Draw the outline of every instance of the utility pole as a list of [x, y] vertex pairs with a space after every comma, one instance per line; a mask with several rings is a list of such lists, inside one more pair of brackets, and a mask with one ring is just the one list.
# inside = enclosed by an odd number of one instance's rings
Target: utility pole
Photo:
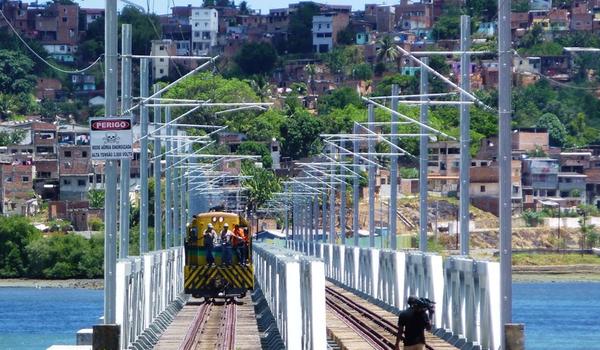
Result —
[[[470, 156], [470, 113], [468, 103], [460, 104], [460, 174], [459, 178], [460, 184], [460, 204], [459, 208], [460, 222], [460, 254], [466, 257], [469, 253], [469, 239], [470, 235], [469, 228], [469, 221], [470, 217], [469, 208], [470, 165], [471, 161]], [[463, 14], [460, 18], [461, 39], [460, 44], [461, 55], [460, 72], [461, 76], [460, 85], [463, 90], [470, 92], [470, 56], [467, 52], [470, 48], [470, 17]], [[461, 92], [460, 97], [463, 102], [469, 101], [468, 97], [465, 93]]]
[[[178, 181], [179, 172], [179, 168], [173, 166], [173, 155], [180, 153], [180, 148], [181, 140], [178, 138], [172, 143], [177, 151], [172, 153], [170, 162], [171, 166], [171, 171], [173, 183], [172, 187], [173, 187], [172, 195], [173, 203], [173, 213], [172, 224], [173, 228], [172, 230], [174, 246], [178, 246], [181, 245], [181, 240], [180, 242], [181, 235], [179, 219], [180, 217], [180, 206], [179, 208], [180, 201], [179, 197], [180, 193], [179, 180]], [[175, 135], [179, 137], [179, 133], [175, 127]]]
[[318, 225], [319, 219], [319, 198], [317, 194], [315, 194], [313, 198], [313, 236], [311, 241], [316, 242], [319, 231]]
[[[344, 166], [340, 167], [340, 172], [342, 176], [340, 186], [340, 228], [341, 242], [344, 246], [346, 243], [346, 183], [345, 176], [346, 172]], [[338, 152], [340, 158], [339, 160], [343, 165], [343, 154], [340, 152]], [[341, 146], [344, 146], [344, 142], [340, 140]]]
[[[375, 152], [375, 140], [371, 137], [369, 137], [368, 142], [368, 158], [371, 162], [369, 163], [368, 174], [369, 202], [369, 247], [374, 248], [375, 244], [374, 240], [375, 230], [375, 220], [374, 216], [375, 208], [375, 167], [373, 163], [374, 159], [373, 153]], [[375, 120], [374, 113], [374, 108], [373, 104], [368, 104], [368, 129], [373, 132], [374, 126], [373, 124]]]
[[[157, 251], [162, 249], [162, 229], [161, 192], [161, 151], [162, 147], [161, 145], [160, 134], [155, 132], [154, 134], [154, 148], [153, 152], [154, 164], [154, 216], [154, 250]], [[161, 108], [158, 106], [154, 106], [154, 115], [153, 119], [155, 131], [157, 129], [162, 121], [161, 112]], [[160, 88], [159, 84], [154, 84], [154, 93], [158, 92]], [[156, 96], [160, 98], [160, 95]]]
[[[500, 261], [501, 279], [500, 283], [501, 291], [501, 321], [503, 331], [505, 324], [512, 323], [512, 276], [511, 265], [512, 255], [511, 218], [512, 214], [511, 185], [511, 144], [512, 140], [511, 133], [512, 105], [511, 97], [512, 79], [512, 71], [511, 16], [511, 2], [498, 0], [498, 26], [499, 30], [498, 41], [499, 67], [499, 87], [498, 91], [499, 99], [498, 103], [499, 115], [499, 145], [498, 152], [500, 189], [499, 200], [500, 234]], [[506, 348], [504, 330], [502, 335], [502, 350]]]
[[[389, 231], [391, 250], [397, 250], [397, 197], [398, 173], [398, 156], [396, 155], [391, 156], [390, 171], [390, 188], [389, 213]], [[398, 137], [396, 136], [398, 133], [398, 117], [395, 113], [391, 113], [391, 144], [398, 146]], [[398, 85], [393, 83], [391, 90], [392, 97], [391, 102], [391, 109], [397, 112], [398, 106], [398, 99], [393, 96], [398, 96], [399, 92]], [[396, 154], [398, 151], [392, 148], [391, 151]]]
[[327, 222], [327, 192], [328, 191], [324, 190], [322, 196], [322, 235], [323, 233], [322, 239], [323, 243], [327, 243], [327, 234], [326, 230]]
[[[329, 242], [334, 245], [335, 242], [335, 204], [336, 200], [335, 181], [334, 183], [335, 177], [335, 168], [336, 167], [332, 166], [330, 172], [330, 183], [331, 187], [329, 200], [330, 202], [330, 237]], [[333, 145], [329, 148], [332, 155], [333, 155], [334, 149]]]
[[166, 135], [167, 134], [165, 152], [165, 203], [164, 207], [165, 215], [165, 248], [167, 249], [173, 246], [173, 237], [172, 204], [172, 179], [171, 158], [170, 154], [172, 150], [172, 126], [170, 125], [171, 121], [171, 107], [165, 107], [165, 111]]
[[[186, 207], [187, 209], [186, 202], [187, 204], [186, 197], [187, 192], [186, 185], [186, 180], [185, 182], [187, 168], [180, 170], [180, 213], [180, 245], [184, 246], [186, 234], [186, 227], [187, 229], [186, 222], [187, 222], [186, 217]], [[183, 147], [184, 142], [181, 141], [180, 147]], [[187, 132], [183, 132], [183, 136], [187, 136]], [[239, 204], [239, 197], [235, 204]], [[182, 149], [183, 150], [187, 149], [187, 146]], [[238, 191], [238, 198], [239, 196], [239, 189]], [[239, 214], [239, 210], [237, 213]]]
[[[141, 128], [140, 151], [140, 180], [141, 184], [140, 201], [140, 214], [139, 218], [140, 224], [140, 256], [148, 251], [148, 178], [148, 109], [143, 103], [140, 107], [140, 124]], [[143, 57], [140, 62], [140, 94], [142, 98], [149, 97], [149, 83], [148, 79], [149, 67], [149, 59]]]
[[[114, 324], [116, 320], [116, 254], [117, 242], [116, 238], [117, 230], [117, 175], [116, 171], [117, 165], [115, 160], [107, 160], [105, 166], [105, 211], [104, 215], [105, 225], [104, 262], [104, 324]], [[105, 108], [106, 118], [115, 117], [117, 114], [117, 92], [118, 70], [117, 47], [117, 0], [106, 0], [105, 5], [105, 62], [106, 66], [105, 75]]]
[[[353, 221], [352, 225], [354, 245], [355, 247], [359, 246], [359, 185], [360, 178], [356, 174], [353, 179]], [[356, 138], [353, 141], [353, 159], [354, 171], [358, 172], [359, 159], [357, 155], [359, 151], [359, 142]], [[358, 133], [358, 125], [356, 122], [353, 127], [353, 133], [356, 134]]]
[[[129, 254], [129, 210], [130, 205], [129, 198], [130, 176], [130, 171], [131, 159], [121, 159], [120, 176], [120, 215], [119, 220], [120, 238], [120, 242], [119, 258], [126, 258]], [[132, 33], [132, 28], [131, 24], [122, 24], [122, 54], [121, 81], [121, 112], [129, 110], [131, 106], [131, 96], [132, 86], [131, 78], [132, 74], [131, 63], [131, 53], [132, 43], [131, 39]]]
[[284, 228], [286, 244], [289, 239], [289, 198], [287, 194], [288, 192], [288, 183], [284, 183], [284, 193], [286, 194], [284, 198], [285, 198], [286, 202], [287, 202], [285, 208], [285, 220], [284, 224], [285, 226]]
[[[427, 201], [428, 195], [428, 182], [427, 178], [428, 164], [428, 136], [426, 135], [428, 131], [425, 127], [421, 127], [419, 132], [423, 135], [420, 138], [420, 150], [419, 173], [420, 213], [419, 228], [420, 232], [419, 239], [419, 249], [425, 253], [427, 250], [427, 245], [428, 205]], [[428, 97], [424, 96], [428, 93], [428, 71], [421, 65], [420, 74], [420, 87], [421, 101], [426, 101]], [[428, 108], [426, 104], [422, 104], [420, 107], [420, 123], [425, 125], [428, 124]], [[424, 64], [428, 64], [428, 58], [424, 56], [421, 60]]]

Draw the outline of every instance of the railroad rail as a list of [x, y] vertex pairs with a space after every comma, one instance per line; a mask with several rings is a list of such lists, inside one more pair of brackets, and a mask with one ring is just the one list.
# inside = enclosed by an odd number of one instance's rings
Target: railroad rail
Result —
[[[377, 307], [367, 307], [363, 302], [359, 302], [341, 292], [337, 287], [326, 286], [326, 304], [329, 310], [335, 314], [338, 318], [374, 349], [381, 350], [385, 350], [394, 349], [395, 341], [397, 334], [397, 325], [390, 319], [395, 319], [393, 314], [372, 311]], [[455, 349], [455, 347], [435, 337], [430, 333], [426, 332], [427, 343], [426, 348], [430, 350]]]
[[198, 310], [187, 331], [184, 339], [178, 350], [196, 350], [205, 349], [234, 350], [236, 343], [236, 331], [237, 305], [235, 301], [228, 300], [224, 302], [203, 302], [199, 304]]

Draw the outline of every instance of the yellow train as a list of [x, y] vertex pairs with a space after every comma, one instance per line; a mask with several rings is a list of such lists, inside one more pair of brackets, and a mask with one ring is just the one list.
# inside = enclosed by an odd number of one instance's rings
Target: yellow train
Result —
[[195, 215], [188, 226], [185, 244], [185, 254], [184, 283], [185, 293], [190, 294], [195, 297], [217, 298], [244, 297], [249, 290], [254, 289], [254, 280], [252, 260], [252, 239], [247, 222], [240, 216], [234, 213], [222, 212], [208, 212]]

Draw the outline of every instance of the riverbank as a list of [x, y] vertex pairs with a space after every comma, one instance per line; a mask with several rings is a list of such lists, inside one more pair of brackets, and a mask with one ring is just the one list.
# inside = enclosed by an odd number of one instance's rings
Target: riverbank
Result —
[[513, 281], [522, 282], [556, 282], [579, 281], [596, 281], [600, 282], [600, 266], [593, 264], [580, 264], [578, 265], [552, 265], [544, 266], [522, 265], [513, 266]]
[[17, 288], [15, 287], [32, 288], [73, 288], [96, 289], [103, 289], [103, 279], [77, 279], [55, 280], [29, 279], [0, 279], [0, 287], [10, 287]]

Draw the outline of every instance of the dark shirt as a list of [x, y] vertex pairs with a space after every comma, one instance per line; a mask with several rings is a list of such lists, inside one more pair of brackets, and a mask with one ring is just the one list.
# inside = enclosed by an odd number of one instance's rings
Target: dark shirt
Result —
[[399, 332], [404, 335], [404, 340], [403, 342], [405, 346], [409, 346], [419, 344], [425, 344], [425, 335], [424, 333], [425, 329], [431, 329], [431, 324], [429, 317], [425, 311], [413, 308], [409, 308], [399, 313], [398, 328]]
[[204, 233], [204, 247], [208, 249], [210, 249], [214, 248], [214, 236], [213, 238], [214, 232], [208, 231]]

